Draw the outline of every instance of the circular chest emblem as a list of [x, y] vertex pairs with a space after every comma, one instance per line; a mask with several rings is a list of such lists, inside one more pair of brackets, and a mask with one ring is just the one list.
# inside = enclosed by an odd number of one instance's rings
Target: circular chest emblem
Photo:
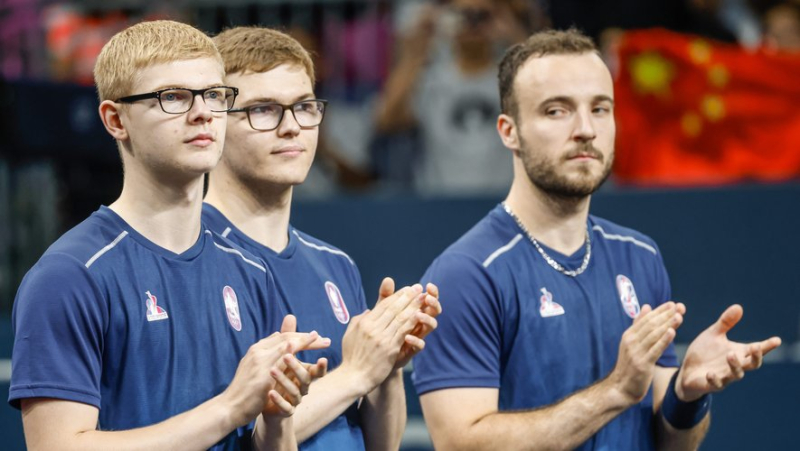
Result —
[[340, 291], [336, 285], [332, 282], [328, 281], [325, 284], [325, 288], [331, 307], [336, 318], [340, 323], [345, 324], [349, 323], [350, 316]]
[[228, 320], [231, 326], [237, 331], [242, 331], [242, 324], [238, 302], [237, 296], [233, 289], [229, 286], [225, 286], [223, 289], [223, 299]]
[[625, 312], [629, 317], [634, 318], [640, 313], [640, 306], [633, 284], [629, 278], [623, 275], [617, 275], [616, 282], [620, 301]]

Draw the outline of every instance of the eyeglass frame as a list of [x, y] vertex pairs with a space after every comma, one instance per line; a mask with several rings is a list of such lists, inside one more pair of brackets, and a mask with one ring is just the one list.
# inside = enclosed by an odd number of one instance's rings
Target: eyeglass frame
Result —
[[[260, 131], [272, 131], [279, 128], [285, 116], [285, 111], [290, 110], [294, 119], [302, 128], [310, 128], [319, 127], [324, 120], [326, 110], [328, 101], [323, 99], [304, 99], [288, 105], [275, 102], [262, 102], [245, 107], [228, 110], [228, 113], [234, 113], [245, 112], [250, 126], [253, 130]], [[257, 107], [265, 106], [266, 105], [279, 105], [282, 109], [281, 114], [275, 127], [268, 129], [258, 129], [253, 126], [250, 116], [250, 110]], [[311, 126], [304, 126], [299, 124], [293, 109], [294, 106], [305, 102], [319, 102], [323, 104], [322, 118], [318, 124]]]
[[[232, 110], [239, 92], [239, 88], [227, 86], [214, 86], [209, 88], [195, 89], [179, 87], [172, 87], [159, 90], [153, 92], [128, 96], [122, 97], [116, 100], [117, 103], [133, 103], [142, 100], [154, 98], [158, 100], [162, 111], [168, 114], [183, 114], [191, 110], [194, 105], [195, 98], [200, 95], [205, 105], [206, 101], [204, 95], [208, 90], [224, 88], [233, 90], [233, 99], [230, 107], [224, 110], [210, 110], [213, 112], [229, 112]], [[165, 109], [161, 100], [161, 94], [165, 92], [174, 90], [183, 90], [191, 92], [192, 98], [190, 105], [185, 111], [179, 112], [170, 112]]]

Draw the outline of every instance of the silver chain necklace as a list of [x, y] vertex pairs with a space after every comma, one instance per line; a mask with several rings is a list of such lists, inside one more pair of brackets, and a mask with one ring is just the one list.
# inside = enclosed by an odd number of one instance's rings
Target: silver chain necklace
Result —
[[586, 252], [582, 263], [580, 267], [574, 270], [567, 270], [560, 264], [547, 254], [537, 241], [505, 202], [500, 203], [506, 212], [514, 219], [517, 224], [523, 231], [537, 250], [545, 260], [552, 268], [565, 275], [571, 277], [576, 277], [585, 271], [591, 259], [591, 241], [587, 226], [586, 235]]

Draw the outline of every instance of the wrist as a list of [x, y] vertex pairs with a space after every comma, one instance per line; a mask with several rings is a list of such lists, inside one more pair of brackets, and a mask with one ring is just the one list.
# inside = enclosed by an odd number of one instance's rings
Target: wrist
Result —
[[368, 373], [358, 368], [355, 368], [345, 362], [344, 362], [331, 374], [327, 375], [328, 378], [335, 373], [341, 378], [340, 380], [345, 382], [347, 386], [351, 387], [352, 393], [356, 398], [360, 398], [364, 396], [374, 389], [377, 383], [371, 380]]
[[705, 394], [691, 401], [684, 401], [679, 397], [677, 383], [679, 372], [676, 372], [670, 380], [662, 404], [661, 413], [666, 422], [677, 429], [688, 429], [692, 428], [702, 421], [707, 415], [710, 410], [712, 398], [710, 394]]
[[218, 418], [219, 423], [223, 425], [226, 430], [230, 431], [235, 429], [248, 423], [249, 419], [243, 417], [240, 410], [234, 407], [224, 392], [209, 400], [209, 406]]

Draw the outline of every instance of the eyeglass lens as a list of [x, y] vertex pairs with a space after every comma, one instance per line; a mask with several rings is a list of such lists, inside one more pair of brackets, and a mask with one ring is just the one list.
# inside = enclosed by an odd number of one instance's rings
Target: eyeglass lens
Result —
[[[184, 89], [172, 89], [161, 92], [159, 99], [163, 110], [168, 113], [183, 113], [189, 111], [193, 105], [194, 99], [194, 95], [190, 90]], [[212, 112], [223, 112], [232, 108], [235, 97], [233, 89], [226, 87], [217, 87], [208, 89], [202, 92], [204, 102]]]
[[252, 127], [258, 130], [271, 130], [277, 128], [282, 120], [285, 109], [291, 109], [295, 119], [301, 127], [311, 127], [319, 125], [322, 121], [324, 110], [324, 103], [320, 101], [312, 100], [295, 103], [295, 104], [285, 107], [282, 104], [272, 103], [257, 105], [248, 108], [249, 119]]

